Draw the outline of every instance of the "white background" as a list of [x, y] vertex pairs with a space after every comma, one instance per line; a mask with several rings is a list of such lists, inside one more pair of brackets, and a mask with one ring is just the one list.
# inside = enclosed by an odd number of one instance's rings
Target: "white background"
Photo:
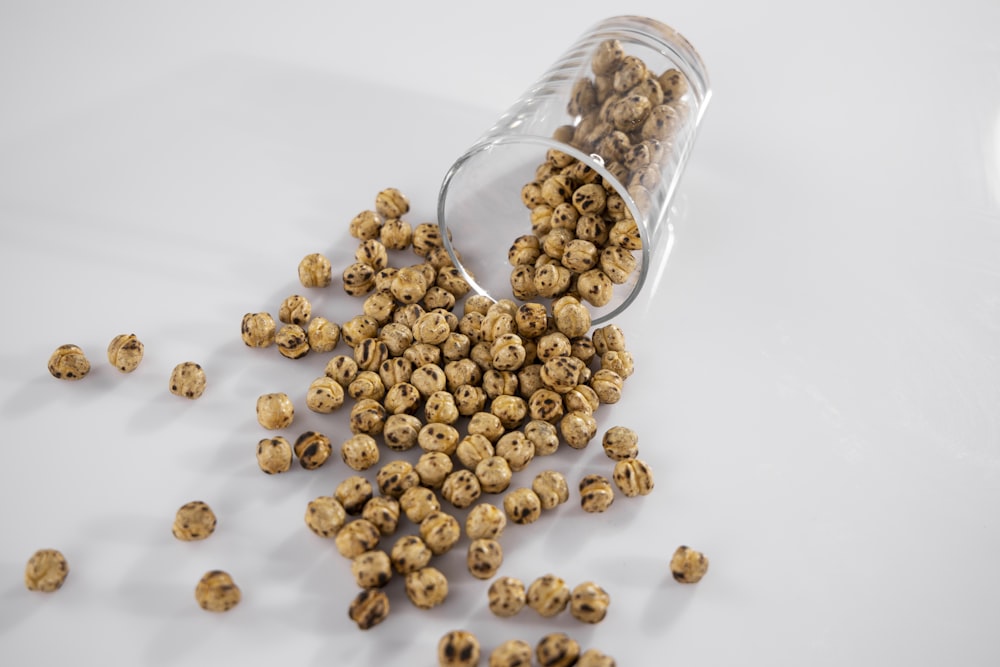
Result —
[[[477, 633], [486, 653], [503, 640], [561, 630], [629, 665], [996, 665], [1000, 655], [1000, 182], [1000, 6], [993, 2], [651, 2], [361, 3], [303, 2], [6, 2], [0, 5], [0, 279], [4, 325], [0, 333], [0, 664], [61, 665], [97, 660], [110, 665], [432, 665], [440, 634], [459, 626]], [[652, 496], [617, 500], [606, 515], [585, 515], [573, 501], [529, 527], [508, 526], [502, 572], [527, 580], [552, 571], [572, 584], [594, 579], [613, 595], [607, 620], [586, 628], [567, 615], [544, 621], [530, 610], [498, 620], [486, 610], [485, 584], [465, 575], [461, 546], [439, 562], [453, 582], [448, 602], [429, 613], [415, 610], [394, 581], [390, 619], [365, 633], [348, 621], [346, 607], [355, 590], [347, 562], [301, 521], [306, 504], [349, 473], [341, 462], [270, 478], [256, 469], [254, 401], [261, 392], [288, 391], [301, 408], [287, 436], [312, 428], [345, 438], [345, 416], [321, 417], [302, 408], [301, 395], [326, 361], [317, 355], [293, 362], [241, 344], [238, 325], [244, 312], [270, 310], [296, 291], [298, 259], [322, 251], [342, 267], [354, 252], [346, 223], [385, 187], [398, 187], [412, 199], [412, 222], [433, 220], [437, 188], [449, 164], [586, 28], [609, 15], [650, 15], [679, 29], [702, 54], [715, 92], [677, 198], [676, 242], [663, 275], [619, 321], [638, 364], [621, 403], [598, 412], [600, 432], [616, 423], [635, 427], [658, 484]], [[42, 546], [60, 548], [70, 560], [71, 576], [55, 595], [31, 593], [22, 584], [24, 564]], [[228, 614], [206, 614], [193, 602], [194, 583], [212, 567], [229, 570], [243, 590], [243, 602]], [[217, 533], [202, 543], [181, 543], [169, 534], [175, 508], [194, 498], [210, 502], [220, 518]], [[58, 382], [45, 371], [51, 350], [68, 341], [84, 347], [95, 368], [81, 383]], [[673, 583], [666, 564], [679, 543], [703, 550], [711, 560], [709, 575], [694, 587]], [[611, 469], [598, 444], [531, 464], [561, 468], [571, 480]], [[113, 335], [130, 332], [144, 340], [147, 356], [135, 374], [120, 375], [103, 354]], [[167, 393], [172, 366], [188, 359], [206, 367], [209, 389], [194, 403]], [[330, 289], [308, 291], [317, 312], [342, 321], [359, 305]]]

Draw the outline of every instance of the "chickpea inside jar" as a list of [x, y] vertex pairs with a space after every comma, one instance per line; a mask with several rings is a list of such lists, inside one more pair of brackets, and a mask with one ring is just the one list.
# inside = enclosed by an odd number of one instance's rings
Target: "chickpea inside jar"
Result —
[[480, 295], [526, 301], [574, 296], [593, 310], [595, 325], [613, 319], [633, 302], [648, 279], [662, 268], [673, 244], [674, 226], [668, 215], [711, 94], [705, 65], [692, 45], [674, 29], [655, 20], [637, 16], [617, 16], [593, 25], [456, 161], [444, 178], [438, 200], [438, 219], [443, 245], [470, 288]]

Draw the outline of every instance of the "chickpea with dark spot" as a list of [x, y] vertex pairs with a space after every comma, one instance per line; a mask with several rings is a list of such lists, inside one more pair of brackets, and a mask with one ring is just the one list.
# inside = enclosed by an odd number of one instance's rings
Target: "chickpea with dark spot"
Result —
[[319, 496], [308, 503], [304, 518], [307, 526], [317, 536], [325, 538], [333, 538], [345, 524], [347, 514], [342, 504], [335, 498], [331, 496]]
[[501, 576], [494, 580], [488, 588], [488, 607], [493, 614], [499, 617], [512, 617], [518, 614], [527, 603], [526, 589], [522, 581], [510, 576]]
[[390, 610], [389, 598], [384, 591], [377, 589], [364, 589], [351, 602], [348, 612], [349, 617], [363, 630], [367, 630], [384, 621]]
[[228, 573], [220, 570], [213, 570], [206, 573], [200, 580], [195, 589], [195, 598], [200, 607], [208, 611], [219, 612], [229, 611], [241, 601], [241, 591]]
[[176, 513], [172, 528], [173, 535], [178, 539], [184, 541], [193, 541], [204, 540], [214, 533], [217, 523], [216, 515], [205, 501], [191, 501], [180, 507]]
[[194, 400], [201, 397], [205, 390], [207, 382], [204, 369], [198, 364], [194, 362], [183, 362], [175, 366], [171, 374], [169, 385], [170, 392], [175, 395]]
[[480, 645], [478, 639], [470, 632], [462, 630], [453, 630], [442, 636], [438, 644], [438, 660], [440, 667], [475, 667], [479, 664], [480, 654]]
[[121, 334], [114, 337], [107, 348], [107, 356], [109, 363], [122, 373], [131, 373], [137, 368], [143, 358], [144, 350], [144, 344], [133, 334]]
[[349, 515], [360, 515], [365, 505], [374, 495], [374, 490], [371, 484], [365, 477], [358, 475], [351, 475], [340, 482], [336, 487], [334, 496]]
[[332, 452], [332, 444], [329, 437], [321, 433], [313, 431], [305, 431], [294, 442], [293, 450], [302, 468], [308, 470], [314, 470], [325, 464]]
[[281, 436], [277, 436], [273, 438], [262, 438], [258, 443], [256, 451], [256, 459], [261, 470], [268, 474], [278, 474], [286, 472], [290, 469], [293, 457], [293, 449], [287, 439]]

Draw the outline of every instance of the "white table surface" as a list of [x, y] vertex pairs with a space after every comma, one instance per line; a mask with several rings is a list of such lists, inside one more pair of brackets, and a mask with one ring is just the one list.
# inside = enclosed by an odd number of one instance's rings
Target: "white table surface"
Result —
[[[1000, 660], [1000, 101], [1000, 5], [990, 0], [938, 2], [642, 2], [508, 2], [490, 9], [473, 3], [191, 2], [0, 3], [0, 276], [4, 322], [0, 335], [0, 664], [216, 665], [432, 665], [439, 636], [458, 626], [477, 633], [487, 653], [502, 640], [562, 631], [617, 658], [619, 665], [996, 665]], [[585, 28], [621, 12], [657, 17], [685, 34], [705, 58], [714, 94], [677, 199], [676, 242], [663, 275], [619, 321], [638, 364], [622, 402], [598, 411], [601, 432], [615, 423], [635, 427], [658, 484], [650, 497], [618, 500], [604, 515], [584, 515], [574, 500], [530, 527], [508, 526], [502, 572], [527, 580], [551, 571], [573, 584], [594, 579], [613, 596], [608, 618], [596, 627], [526, 611], [511, 619], [494, 618], [486, 609], [485, 584], [465, 575], [461, 546], [439, 561], [453, 585], [445, 605], [422, 613], [407, 602], [398, 580], [389, 587], [393, 611], [382, 625], [363, 633], [346, 616], [355, 589], [348, 563], [301, 521], [307, 501], [331, 490], [350, 471], [340, 462], [269, 478], [256, 468], [254, 399], [269, 390], [300, 395], [325, 362], [317, 355], [293, 362], [239, 341], [240, 318], [300, 291], [295, 270], [302, 255], [322, 251], [342, 267], [354, 251], [345, 226], [384, 187], [398, 187], [411, 198], [413, 222], [433, 220], [437, 187], [448, 166]], [[68, 583], [54, 595], [28, 592], [21, 581], [28, 556], [42, 546], [60, 548], [71, 562]], [[243, 590], [243, 602], [228, 614], [207, 614], [193, 603], [195, 581], [212, 567], [229, 570]], [[169, 534], [175, 508], [192, 499], [206, 500], [219, 514], [219, 530], [205, 542], [181, 543]], [[58, 382], [45, 372], [49, 353], [67, 341], [83, 346], [95, 368], [81, 383]], [[712, 568], [701, 583], [685, 587], [670, 579], [666, 562], [679, 543], [705, 551]], [[165, 385], [175, 363], [200, 361], [210, 378], [205, 396], [193, 403], [170, 395]], [[103, 360], [109, 339], [133, 331], [146, 343], [146, 357], [136, 373], [122, 376]], [[531, 464], [562, 469], [571, 480], [610, 468], [598, 444]], [[312, 428], [342, 439], [346, 421], [308, 412], [301, 405], [290, 435]], [[359, 304], [333, 292], [313, 291], [314, 308], [337, 320], [354, 314]]]

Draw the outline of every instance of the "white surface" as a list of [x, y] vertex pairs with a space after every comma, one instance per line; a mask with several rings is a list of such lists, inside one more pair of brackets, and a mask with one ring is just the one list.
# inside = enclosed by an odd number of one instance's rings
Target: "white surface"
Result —
[[[476, 631], [487, 651], [504, 639], [561, 630], [618, 658], [618, 664], [997, 665], [1000, 495], [1000, 5], [972, 2], [843, 2], [818, 10], [809, 3], [510, 3], [484, 19], [474, 3], [373, 3], [339, 10], [333, 3], [4, 3], [0, 8], [0, 270], [6, 326], [0, 334], [0, 404], [5, 444], [0, 476], [0, 662], [6, 665], [74, 664], [86, 656], [110, 664], [431, 665], [438, 636], [456, 626]], [[354, 250], [345, 224], [385, 186], [400, 187], [415, 205], [410, 220], [432, 219], [438, 182], [449, 164], [583, 29], [612, 13], [642, 13], [672, 24], [696, 45], [709, 68], [715, 94], [679, 195], [676, 245], [661, 279], [620, 322], [639, 366], [622, 403], [599, 412], [600, 431], [617, 422], [634, 426], [657, 477], [657, 490], [642, 500], [620, 498], [606, 515], [586, 516], [572, 502], [532, 526], [507, 528], [503, 572], [529, 580], [546, 572], [604, 584], [614, 599], [606, 622], [586, 628], [569, 617], [496, 619], [485, 609], [485, 585], [463, 574], [461, 547], [441, 561], [454, 585], [447, 604], [428, 613], [414, 610], [395, 581], [391, 618], [365, 634], [348, 621], [345, 607], [355, 591], [347, 563], [302, 524], [305, 504], [348, 474], [342, 463], [270, 478], [256, 469], [254, 400], [263, 391], [301, 392], [323, 367], [316, 356], [293, 362], [242, 345], [237, 328], [244, 311], [271, 310], [297, 286], [296, 263], [306, 252], [323, 251], [342, 267]], [[73, 570], [64, 589], [53, 595], [30, 594], [21, 583], [24, 563], [36, 548], [63, 549]], [[229, 569], [245, 596], [229, 614], [209, 615], [193, 604], [193, 586], [205, 569]], [[180, 543], [169, 534], [174, 510], [195, 497], [208, 501], [220, 515], [218, 532], [203, 543]], [[82, 383], [56, 382], [44, 369], [51, 350], [68, 341], [83, 346], [96, 368]], [[685, 588], [669, 579], [666, 560], [681, 542], [704, 550], [713, 563], [705, 581]], [[104, 349], [114, 334], [135, 331], [146, 344], [146, 359], [134, 375], [122, 376], [105, 364]], [[165, 387], [172, 365], [190, 358], [205, 365], [210, 387], [196, 403], [176, 398]], [[610, 469], [598, 445], [545, 461], [571, 476]], [[342, 416], [324, 419], [301, 408], [289, 436], [313, 427], [337, 439], [347, 431]], [[309, 291], [317, 311], [345, 320], [358, 304], [332, 292]]]

